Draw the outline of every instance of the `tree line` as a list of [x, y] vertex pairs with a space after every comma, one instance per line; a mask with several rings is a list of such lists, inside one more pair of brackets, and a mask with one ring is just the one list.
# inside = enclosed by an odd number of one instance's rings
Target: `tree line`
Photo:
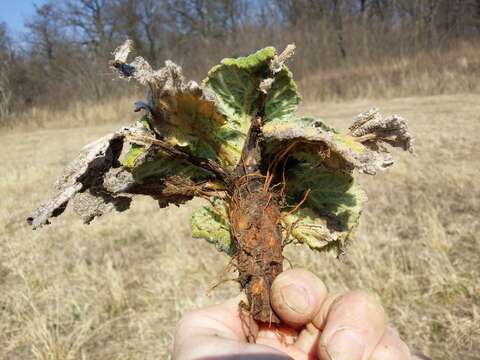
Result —
[[34, 14], [26, 20], [24, 33], [14, 38], [5, 24], [0, 24], [0, 118], [33, 106], [45, 106], [65, 107], [72, 101], [85, 100], [101, 101], [110, 97], [122, 95], [113, 81], [108, 66], [112, 50], [127, 38], [134, 40], [137, 53], [145, 57], [152, 65], [161, 66], [164, 60], [170, 59], [183, 66], [187, 76], [199, 81], [211, 66], [224, 57], [240, 56], [267, 45], [273, 45], [280, 48], [294, 41], [298, 49], [291, 65], [297, 78], [306, 78], [313, 74], [346, 66], [365, 66], [388, 58], [414, 56], [420, 52], [436, 52], [449, 49], [461, 42], [478, 43], [480, 32], [480, 0], [64, 0], [51, 1], [35, 6]]

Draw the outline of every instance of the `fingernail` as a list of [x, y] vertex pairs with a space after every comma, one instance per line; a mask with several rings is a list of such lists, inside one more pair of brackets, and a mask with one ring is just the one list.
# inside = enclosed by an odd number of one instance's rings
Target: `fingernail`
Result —
[[360, 335], [353, 331], [349, 329], [344, 329], [336, 332], [332, 335], [332, 337], [326, 346], [326, 351], [330, 357], [331, 360], [361, 360], [365, 349], [365, 345]]
[[283, 302], [288, 306], [291, 310], [300, 314], [305, 314], [308, 310], [310, 306], [309, 296], [307, 290], [301, 286], [295, 284], [291, 284], [286, 286], [281, 289], [281, 294]]

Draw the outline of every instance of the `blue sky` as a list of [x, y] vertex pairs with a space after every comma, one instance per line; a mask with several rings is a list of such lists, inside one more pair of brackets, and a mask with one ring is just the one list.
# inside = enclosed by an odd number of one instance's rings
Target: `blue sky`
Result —
[[44, 0], [0, 0], [0, 22], [4, 22], [8, 24], [7, 25], [12, 35], [16, 35], [23, 30], [23, 24], [24, 20], [29, 18], [33, 14], [34, 10], [34, 4], [40, 5], [46, 1]]

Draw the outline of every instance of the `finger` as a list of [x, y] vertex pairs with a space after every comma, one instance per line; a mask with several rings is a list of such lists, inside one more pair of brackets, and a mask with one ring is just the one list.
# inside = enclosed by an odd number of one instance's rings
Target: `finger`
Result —
[[[317, 358], [313, 355], [309, 354], [309, 351], [305, 351], [299, 347], [297, 343], [298, 331], [286, 326], [278, 326], [272, 327], [267, 324], [264, 325], [260, 324], [260, 328], [256, 342], [257, 344], [266, 345], [281, 351], [286, 354], [292, 359], [306, 359], [306, 354], [309, 359]], [[261, 357], [253, 357], [256, 359]]]
[[345, 359], [354, 360], [364, 360], [369, 358], [385, 332], [387, 323], [387, 319], [383, 308], [377, 300], [367, 293], [359, 291], [354, 291], [328, 299], [313, 321], [314, 325], [318, 328], [323, 330], [320, 338], [319, 347], [319, 352], [321, 359], [331, 360], [329, 359], [341, 360]]
[[269, 326], [269, 324], [259, 324], [259, 329], [258, 334], [256, 338], [256, 342], [262, 344], [270, 345], [278, 343], [286, 345], [290, 345], [294, 344], [297, 339], [299, 332], [296, 330], [287, 326], [277, 325], [273, 326]]
[[317, 358], [318, 350], [318, 344], [320, 336], [320, 331], [310, 322], [300, 333], [294, 346], [313, 359]]
[[248, 314], [241, 311], [239, 307], [239, 303], [243, 298], [243, 294], [222, 304], [212, 306], [187, 313], [177, 324], [175, 335], [174, 349], [175, 353], [182, 353], [191, 349], [202, 345], [207, 337], [218, 339], [229, 340], [235, 342], [245, 342], [250, 330], [255, 337], [258, 331], [258, 325], [254, 322], [250, 323]]
[[[312, 358], [318, 358], [318, 352], [320, 336], [320, 330], [323, 330], [323, 325], [326, 321], [318, 319], [325, 318], [326, 320], [327, 311], [319, 311], [315, 317], [315, 324], [320, 324], [319, 328], [312, 323], [307, 324], [303, 330], [301, 331], [295, 344], [295, 347], [307, 354]], [[329, 294], [323, 302], [321, 309], [329, 309], [334, 300], [338, 298], [341, 294]]]
[[294, 327], [301, 327], [312, 321], [319, 310], [326, 297], [327, 291], [326, 287], [321, 280], [309, 271], [302, 269], [293, 269], [284, 272], [277, 276], [272, 285], [271, 290], [271, 305], [276, 314], [288, 325]]
[[401, 339], [397, 331], [389, 327], [386, 331], [382, 338], [375, 348], [371, 356], [370, 360], [411, 360], [412, 356], [408, 347]]

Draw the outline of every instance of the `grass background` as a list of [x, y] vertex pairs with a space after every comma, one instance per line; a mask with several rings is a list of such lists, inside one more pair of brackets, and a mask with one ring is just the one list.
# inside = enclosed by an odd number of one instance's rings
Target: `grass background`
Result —
[[[108, 214], [85, 227], [70, 209], [50, 226], [33, 232], [24, 221], [31, 210], [47, 197], [52, 184], [63, 168], [84, 144], [132, 120], [130, 100], [88, 106], [80, 104], [63, 112], [33, 110], [18, 126], [0, 131], [2, 173], [0, 183], [0, 359], [148, 359], [169, 357], [175, 323], [188, 310], [220, 301], [238, 293], [236, 283], [226, 283], [207, 296], [207, 290], [221, 278], [229, 259], [204, 241], [191, 238], [187, 219], [192, 210], [202, 205], [202, 201], [194, 201], [181, 208], [158, 209], [156, 203], [146, 198], [137, 198], [131, 210], [121, 214]], [[285, 254], [295, 267], [304, 267], [318, 274], [332, 291], [361, 288], [374, 292], [385, 306], [392, 322], [412, 348], [436, 359], [480, 359], [480, 238], [480, 197], [478, 136], [480, 132], [480, 95], [459, 94], [434, 96], [322, 103], [307, 101], [301, 112], [320, 117], [333, 126], [346, 129], [353, 116], [375, 104], [385, 114], [397, 113], [407, 118], [416, 140], [417, 157], [396, 152], [397, 164], [390, 170], [374, 177], [360, 176], [370, 198], [356, 237], [343, 263], [325, 254], [314, 253], [301, 246], [289, 246]]]

